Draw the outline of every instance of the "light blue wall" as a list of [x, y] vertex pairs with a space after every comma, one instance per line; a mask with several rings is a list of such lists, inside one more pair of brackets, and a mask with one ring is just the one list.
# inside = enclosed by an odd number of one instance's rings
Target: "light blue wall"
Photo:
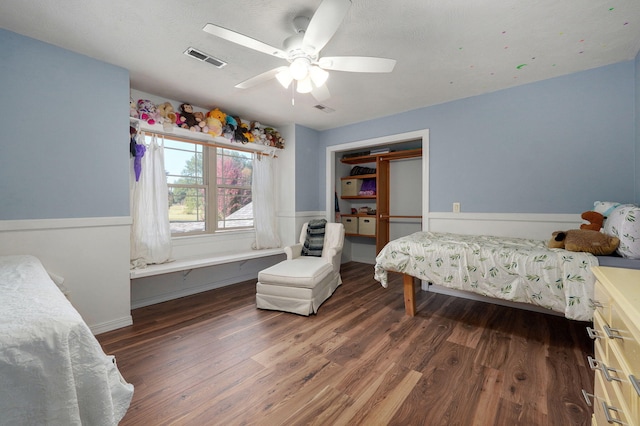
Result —
[[[638, 188], [635, 178], [636, 163], [635, 98], [636, 75], [634, 60], [591, 70], [378, 119], [320, 132], [318, 151], [321, 161], [321, 174], [324, 174], [324, 153], [327, 146], [412, 131], [425, 128], [430, 129], [429, 176], [430, 211], [449, 212], [454, 201], [461, 202], [464, 212], [539, 213], [578, 213], [590, 209], [596, 200], [633, 202]], [[325, 181], [320, 180], [320, 195], [325, 193]], [[308, 176], [302, 187], [315, 184]], [[324, 209], [324, 197], [320, 197], [320, 209]]]
[[129, 190], [128, 119], [129, 77], [128, 71], [42, 42], [0, 29], [0, 91], [3, 100], [0, 106], [0, 220], [129, 216]]
[[[319, 134], [317, 131], [300, 125], [295, 125], [295, 158], [296, 164], [295, 207], [297, 212], [306, 211], [316, 211], [320, 210], [320, 201], [324, 196], [324, 192], [320, 192], [319, 180], [324, 180], [324, 151], [318, 152], [319, 141], [318, 143]], [[286, 184], [281, 190], [287, 190]]]
[[635, 62], [635, 134], [636, 139], [635, 152], [636, 166], [634, 180], [635, 178], [635, 203], [640, 204], [640, 52], [636, 55]]

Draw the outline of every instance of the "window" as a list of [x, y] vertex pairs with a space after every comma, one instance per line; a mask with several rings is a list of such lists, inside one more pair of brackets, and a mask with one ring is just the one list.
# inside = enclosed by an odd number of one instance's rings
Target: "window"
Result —
[[165, 156], [165, 168], [167, 177], [169, 204], [169, 218], [172, 235], [211, 233], [219, 231], [254, 227], [251, 190], [252, 174], [252, 153], [225, 147], [215, 147], [174, 139], [169, 136], [164, 136]]

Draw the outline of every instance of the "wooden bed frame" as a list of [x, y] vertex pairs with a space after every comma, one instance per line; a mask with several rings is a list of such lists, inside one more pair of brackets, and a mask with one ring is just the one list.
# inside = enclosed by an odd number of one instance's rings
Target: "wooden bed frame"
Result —
[[416, 309], [415, 294], [415, 284], [416, 278], [408, 274], [403, 274], [404, 301], [406, 314], [411, 317], [415, 316]]
[[[412, 317], [415, 316], [416, 310], [416, 303], [415, 299], [416, 289], [415, 282], [418, 279], [408, 274], [403, 274], [403, 283], [404, 297], [405, 311], [407, 315]], [[597, 256], [599, 260], [599, 266], [605, 266], [632, 269], [640, 269], [640, 259], [627, 259], [619, 257], [609, 256]]]

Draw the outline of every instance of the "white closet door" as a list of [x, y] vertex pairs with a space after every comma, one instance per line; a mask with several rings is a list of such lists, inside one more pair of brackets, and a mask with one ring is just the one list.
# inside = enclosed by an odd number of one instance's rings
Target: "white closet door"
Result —
[[421, 230], [421, 220], [417, 219], [393, 218], [393, 216], [422, 216], [422, 198], [423, 194], [422, 181], [422, 157], [408, 159], [390, 162], [390, 204], [389, 215], [392, 216], [390, 220], [390, 241]]

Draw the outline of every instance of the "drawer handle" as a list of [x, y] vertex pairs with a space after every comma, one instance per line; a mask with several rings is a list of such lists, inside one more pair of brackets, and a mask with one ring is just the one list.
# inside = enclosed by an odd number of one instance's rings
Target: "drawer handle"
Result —
[[631, 382], [638, 396], [640, 396], [640, 381], [633, 375], [629, 375], [630, 382]]
[[591, 327], [586, 327], [586, 328], [589, 338], [594, 339], [594, 340], [597, 339], [603, 338], [602, 337], [598, 331]]
[[593, 308], [603, 308], [604, 306], [601, 302], [591, 299], [589, 299], [590, 307]]
[[620, 410], [615, 407], [610, 406], [604, 401], [603, 400], [602, 405], [605, 417], [608, 423], [612, 424], [614, 423], [618, 424], [625, 425], [626, 423], [612, 417], [610, 413], [610, 411], [615, 411], [617, 414]]
[[622, 339], [624, 338], [620, 335], [620, 331], [617, 329], [613, 329], [608, 326], [609, 325], [604, 325], [603, 328], [605, 333], [609, 339]]
[[585, 401], [588, 406], [591, 407], [592, 405], [590, 398], [596, 398], [594, 394], [591, 394], [586, 391], [587, 390], [582, 389], [582, 394]]
[[607, 366], [602, 362], [595, 359], [588, 355], [588, 362], [591, 369], [596, 370], [596, 369], [600, 370], [605, 378], [608, 382], [615, 381], [622, 382], [621, 378], [611, 376], [608, 371], [618, 372], [618, 370]]

